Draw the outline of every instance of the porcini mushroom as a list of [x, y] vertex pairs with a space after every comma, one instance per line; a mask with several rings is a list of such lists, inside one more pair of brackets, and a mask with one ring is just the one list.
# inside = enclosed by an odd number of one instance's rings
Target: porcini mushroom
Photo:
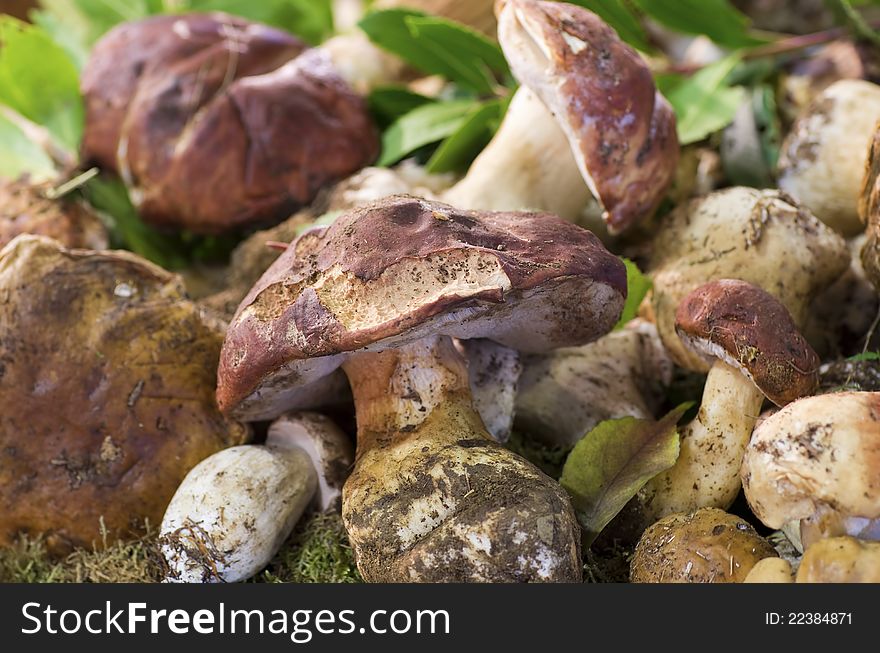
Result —
[[880, 583], [880, 542], [860, 540], [852, 537], [845, 536], [820, 540], [810, 546], [805, 552], [796, 576], [796, 583]]
[[75, 546], [101, 546], [103, 526], [110, 542], [141, 533], [145, 520], [158, 525], [169, 500], [187, 472], [204, 458], [224, 448], [244, 442], [250, 434], [247, 428], [220, 415], [214, 401], [215, 372], [223, 334], [222, 326], [206, 318], [184, 294], [180, 278], [132, 254], [68, 249], [45, 237], [21, 235], [0, 251], [0, 505], [0, 544], [9, 545], [20, 533], [44, 534], [51, 552], [61, 553]]
[[759, 286], [782, 302], [800, 328], [805, 324], [811, 300], [844, 273], [851, 261], [845, 240], [789, 198], [778, 192], [736, 187], [716, 192], [680, 207], [665, 217], [653, 239], [647, 268], [653, 282], [651, 305], [660, 336], [670, 355], [677, 364], [695, 371], [708, 371], [709, 364], [686, 348], [678, 338], [675, 328], [676, 311], [683, 298], [698, 286], [714, 279], [729, 278], [740, 279]]
[[880, 117], [880, 86], [861, 80], [841, 80], [831, 85], [820, 94], [795, 124], [783, 143], [778, 164], [778, 182], [781, 189], [793, 197], [826, 224], [846, 236], [853, 236], [862, 230], [858, 212], [859, 196], [873, 132]]
[[624, 266], [589, 232], [548, 214], [480, 213], [407, 197], [391, 197], [339, 217], [330, 227], [306, 232], [287, 249], [244, 299], [228, 330], [219, 368], [217, 398], [222, 411], [248, 419], [266, 418], [284, 409], [286, 402], [304, 386], [342, 366], [351, 383], [357, 413], [358, 433], [356, 465], [343, 491], [343, 517], [364, 579], [372, 581], [555, 581], [580, 578], [579, 530], [568, 499], [561, 487], [522, 458], [492, 442], [472, 405], [466, 365], [449, 338], [486, 338], [523, 351], [539, 351], [593, 340], [611, 328], [621, 313], [626, 289]]
[[755, 565], [766, 559], [774, 558], [776, 553], [772, 546], [745, 521], [716, 508], [705, 508], [686, 514], [672, 514], [660, 520], [645, 531], [636, 547], [631, 563], [630, 580], [636, 583], [743, 583]]
[[800, 537], [806, 550], [819, 538], [850, 535], [866, 539], [880, 539], [880, 477], [877, 473], [880, 444], [880, 392], [839, 392], [801, 399], [787, 406], [766, 420], [754, 431], [743, 461], [741, 473], [745, 496], [755, 516], [770, 528], [781, 528], [789, 522], [800, 522]]
[[165, 16], [124, 24], [110, 31], [95, 45], [83, 75], [82, 88], [86, 104], [86, 128], [82, 156], [122, 175], [143, 220], [160, 226], [184, 228], [197, 233], [216, 233], [281, 220], [297, 208], [312, 201], [321, 187], [343, 178], [371, 162], [378, 153], [378, 137], [363, 100], [337, 75], [325, 51], [305, 49], [297, 39], [283, 32], [218, 13]]
[[282, 545], [309, 504], [314, 502], [323, 512], [336, 504], [353, 457], [352, 447], [346, 436], [327, 418], [317, 414], [301, 413], [286, 415], [272, 424], [265, 445], [243, 445], [231, 447], [206, 458], [189, 472], [171, 499], [162, 521], [159, 543], [167, 567], [166, 582], [237, 582], [251, 577], [266, 566]]
[[678, 153], [674, 114], [669, 104], [656, 89], [649, 69], [637, 52], [620, 40], [615, 31], [589, 10], [571, 4], [530, 0], [506, 0], [496, 3], [499, 42], [520, 86], [496, 135], [471, 166], [466, 177], [452, 188], [443, 198], [456, 206], [479, 209], [507, 210], [526, 209], [544, 210], [574, 221], [593, 197], [601, 203], [609, 232], [619, 233], [651, 214], [660, 203], [674, 175]]
[[695, 353], [713, 362], [706, 381], [698, 415], [682, 429], [679, 457], [673, 467], [653, 478], [640, 493], [642, 508], [647, 516], [654, 518], [675, 512], [686, 512], [705, 506], [727, 509], [741, 489], [739, 471], [747, 445], [765, 397], [780, 407], [814, 392], [818, 384], [819, 358], [798, 331], [786, 309], [768, 293], [753, 285], [739, 280], [719, 280], [700, 286], [682, 301], [676, 314], [676, 328], [681, 338]]
[[551, 445], [571, 447], [601, 421], [629, 416], [645, 419], [653, 418], [663, 399], [663, 390], [671, 383], [673, 365], [662, 345], [654, 325], [642, 320], [635, 320], [624, 328], [610, 333], [594, 342], [580, 347], [559, 349], [546, 354], [532, 354], [522, 358], [523, 372], [519, 379], [515, 407], [515, 424], [533, 438]]

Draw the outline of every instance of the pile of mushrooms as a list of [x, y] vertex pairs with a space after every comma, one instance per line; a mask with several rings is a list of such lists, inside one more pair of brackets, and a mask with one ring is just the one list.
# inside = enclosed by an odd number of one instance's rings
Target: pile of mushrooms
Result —
[[[656, 86], [649, 63], [596, 15], [574, 4], [536, 0], [381, 0], [377, 5], [434, 11], [497, 38], [518, 85], [498, 132], [464, 174], [434, 176], [410, 160], [392, 169], [372, 168], [381, 144], [364, 95], [379, 85], [412, 80], [403, 62], [372, 44], [352, 21], [324, 44], [311, 48], [286, 32], [219, 13], [160, 16], [115, 27], [96, 44], [81, 77], [86, 116], [82, 161], [121, 178], [145, 223], [174, 232], [242, 237], [224, 281], [197, 302], [186, 294], [182, 278], [129, 253], [109, 250], [106, 225], [76, 194], [58, 199], [25, 178], [0, 182], [0, 503], [0, 547], [26, 536], [43, 536], [52, 554], [138, 536], [157, 525], [165, 582], [238, 582], [259, 575], [309, 513], [340, 514], [362, 578], [368, 582], [580, 582], [585, 568], [581, 526], [566, 489], [513, 446], [520, 437], [566, 453], [599, 426], [628, 416], [650, 424], [669, 410], [674, 381], [685, 374], [704, 382], [695, 413], [678, 425], [676, 462], [641, 485], [603, 534], [632, 545], [632, 582], [879, 582], [880, 558], [880, 365], [856, 376], [870, 349], [880, 297], [880, 88], [842, 63], [821, 79], [803, 81], [776, 172], [779, 188], [715, 187], [686, 180], [691, 162], [681, 159], [675, 113]], [[617, 254], [635, 257], [653, 285], [634, 319], [619, 325], [628, 293], [626, 267]], [[841, 57], [843, 45], [820, 56]]]

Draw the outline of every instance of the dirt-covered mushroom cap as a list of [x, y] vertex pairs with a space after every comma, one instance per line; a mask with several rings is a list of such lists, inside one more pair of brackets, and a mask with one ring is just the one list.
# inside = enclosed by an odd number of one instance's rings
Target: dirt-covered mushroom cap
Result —
[[877, 472], [880, 461], [880, 392], [841, 392], [805, 398], [790, 404], [765, 420], [754, 431], [743, 462], [741, 475], [746, 498], [754, 514], [768, 527], [779, 528], [792, 521], [805, 520], [819, 531], [818, 535], [855, 534], [875, 528], [880, 515], [880, 476]]
[[850, 256], [844, 239], [792, 200], [779, 192], [736, 187], [716, 192], [682, 206], [665, 217], [653, 240], [648, 269], [653, 282], [652, 307], [660, 335], [672, 358], [680, 365], [696, 371], [708, 371], [708, 366], [702, 358], [686, 348], [676, 334], [674, 326], [676, 310], [684, 297], [697, 287], [712, 280], [727, 278], [740, 279], [759, 286], [779, 300], [787, 309], [798, 326], [803, 328], [812, 298], [836, 280], [849, 266]]
[[780, 187], [832, 228], [847, 236], [856, 235], [862, 228], [858, 213], [859, 196], [874, 128], [880, 118], [880, 86], [861, 80], [841, 80], [831, 85], [820, 94], [795, 124], [782, 146], [778, 167]]
[[674, 174], [679, 153], [674, 111], [656, 88], [649, 68], [636, 51], [621, 40], [613, 29], [592, 12], [573, 4], [528, 0], [500, 0], [496, 5], [499, 41], [516, 78], [535, 93], [555, 116], [567, 136], [582, 176], [596, 199], [603, 205], [609, 232], [618, 233], [651, 214], [662, 200]]
[[[356, 95], [335, 71], [327, 54], [318, 50], [303, 51], [302, 43], [282, 32], [221, 14], [190, 14], [127, 24], [110, 32], [96, 45], [85, 71], [82, 86], [87, 108], [83, 156], [118, 172], [126, 182], [144, 220], [160, 226], [183, 228], [199, 233], [218, 233], [254, 224], [277, 222], [301, 205], [309, 203], [323, 186], [345, 177], [371, 162], [378, 152], [377, 133], [362, 98]], [[156, 49], [156, 59], [129, 54], [131, 43], [143, 44], [143, 53]]]
[[306, 232], [287, 249], [247, 295], [228, 329], [219, 367], [217, 397], [222, 411], [251, 419], [270, 417], [283, 413], [291, 395], [340, 366], [349, 352], [388, 350], [430, 335], [445, 335], [465, 339], [486, 337], [521, 351], [537, 352], [589, 342], [610, 330], [620, 315], [626, 294], [625, 268], [618, 258], [610, 254], [592, 233], [548, 214], [459, 211], [446, 204], [399, 196], [388, 198], [341, 216], [329, 227]]
[[811, 545], [805, 552], [796, 576], [796, 583], [880, 583], [880, 542], [866, 541], [847, 536], [824, 539]]
[[0, 249], [21, 233], [45, 236], [56, 240], [66, 247], [96, 249], [105, 249], [108, 241], [106, 230], [99, 217], [84, 204], [76, 199], [68, 197], [49, 199], [44, 192], [50, 189], [50, 184], [33, 185], [25, 177], [12, 181], [0, 181]]
[[774, 403], [781, 406], [813, 393], [818, 385], [819, 358], [797, 329], [785, 307], [771, 295], [757, 286], [740, 280], [724, 279], [708, 283], [695, 289], [682, 301], [676, 313], [676, 329], [680, 337], [690, 349], [708, 359], [719, 358], [742, 372]]
[[221, 416], [213, 400], [214, 376], [223, 335], [221, 326], [204, 318], [197, 307], [186, 298], [179, 278], [129, 253], [63, 249], [56, 241], [39, 236], [19, 236], [0, 251], [0, 505], [0, 544], [10, 544], [19, 533], [45, 534], [51, 549], [59, 552], [71, 546], [101, 545], [101, 520], [109, 532], [108, 542], [131, 535], [148, 520], [157, 525], [171, 497], [188, 471], [206, 456], [247, 439], [247, 429]]
[[631, 581], [639, 583], [741, 583], [759, 560], [777, 555], [773, 547], [744, 520], [716, 508], [704, 508], [691, 513], [669, 515], [649, 527], [644, 533], [635, 550], [630, 569]]

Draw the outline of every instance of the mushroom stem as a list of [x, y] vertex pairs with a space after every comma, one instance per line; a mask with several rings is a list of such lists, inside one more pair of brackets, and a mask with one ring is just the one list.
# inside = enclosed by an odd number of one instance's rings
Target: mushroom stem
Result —
[[505, 210], [536, 209], [553, 213], [574, 222], [591, 201], [592, 196], [579, 169], [567, 137], [553, 115], [536, 95], [523, 85], [515, 93], [497, 134], [472, 164], [466, 176], [445, 193], [444, 200], [455, 206], [468, 209]]
[[703, 507], [729, 508], [741, 487], [739, 470], [764, 399], [764, 394], [740, 371], [719, 359], [714, 364], [708, 374], [698, 415], [681, 430], [680, 454], [675, 465], [649, 482], [644, 489], [647, 494], [646, 507], [654, 519], [673, 513], [686, 512]]
[[575, 581], [581, 577], [579, 530], [567, 497], [559, 485], [528, 462], [492, 441], [472, 405], [466, 365], [448, 337], [435, 335], [394, 350], [352, 355], [344, 365], [353, 389], [358, 425], [356, 465], [344, 488], [342, 514], [363, 577], [371, 582], [436, 581]]

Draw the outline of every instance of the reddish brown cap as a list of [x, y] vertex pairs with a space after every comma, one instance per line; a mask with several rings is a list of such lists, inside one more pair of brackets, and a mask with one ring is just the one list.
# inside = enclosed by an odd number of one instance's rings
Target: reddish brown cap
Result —
[[761, 288], [741, 280], [721, 279], [702, 285], [693, 291], [680, 303], [676, 313], [676, 331], [683, 341], [695, 352], [707, 358], [717, 358], [737, 368], [745, 375], [775, 404], [783, 406], [801, 397], [811, 395], [818, 386], [819, 358], [798, 330], [786, 308], [775, 298]]
[[[116, 170], [126, 182], [144, 220], [160, 226], [183, 228], [199, 233], [218, 233], [245, 226], [278, 221], [300, 206], [311, 202], [321, 187], [345, 177], [371, 162], [379, 152], [378, 136], [362, 98], [355, 94], [335, 71], [326, 55], [316, 49], [303, 52], [303, 44], [282, 32], [220, 14], [192, 14], [132, 23], [113, 31], [96, 46], [83, 77], [87, 109], [83, 156]], [[144, 44], [145, 53], [156, 49], [156, 58], [125, 55], [130, 43]], [[116, 69], [110, 64], [118, 59], [125, 64]]]
[[465, 339], [483, 337], [523, 351], [538, 352], [590, 342], [610, 330], [618, 319], [626, 296], [625, 268], [592, 233], [550, 214], [459, 211], [446, 204], [399, 196], [387, 198], [339, 217], [332, 226], [307, 232], [292, 244], [255, 285], [240, 306], [228, 330], [219, 366], [217, 398], [222, 411], [253, 419], [281, 414], [294, 393], [340, 366], [346, 353], [368, 348], [377, 352], [437, 333]]
[[620, 40], [615, 31], [590, 11], [571, 4], [530, 0], [500, 0], [496, 7], [499, 23], [499, 41], [517, 79], [536, 93], [556, 117], [568, 137], [582, 175], [594, 196], [602, 203], [609, 232], [618, 233], [650, 215], [657, 208], [673, 178], [679, 154], [675, 115], [670, 105], [656, 89], [650, 69], [636, 51]]

